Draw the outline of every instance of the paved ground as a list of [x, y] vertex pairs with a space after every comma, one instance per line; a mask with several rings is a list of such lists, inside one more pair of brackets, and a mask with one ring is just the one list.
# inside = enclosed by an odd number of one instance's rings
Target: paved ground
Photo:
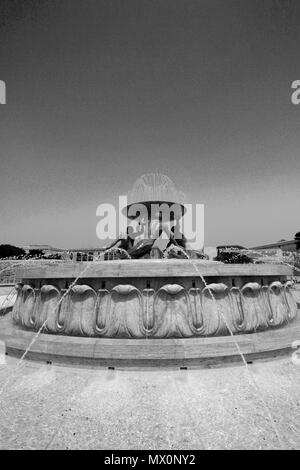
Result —
[[[74, 449], [239, 449], [300, 448], [300, 366], [293, 363], [290, 356], [266, 362], [258, 362], [249, 366], [259, 390], [253, 384], [244, 366], [194, 370], [114, 370], [57, 366], [28, 361], [24, 361], [22, 367], [16, 370], [17, 360], [6, 356], [6, 364], [0, 365], [0, 390], [9, 376], [10, 380], [0, 398], [0, 449], [43, 449], [47, 448]], [[269, 412], [275, 421], [273, 427]]]

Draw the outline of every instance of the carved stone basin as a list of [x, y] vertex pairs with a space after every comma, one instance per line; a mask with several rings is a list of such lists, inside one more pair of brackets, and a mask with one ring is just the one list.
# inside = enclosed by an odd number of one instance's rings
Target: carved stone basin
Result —
[[[293, 273], [291, 268], [281, 265], [268, 264], [229, 265], [210, 261], [196, 260], [152, 259], [148, 260], [122, 260], [85, 263], [59, 263], [49, 266], [27, 267], [22, 276], [22, 282], [17, 287], [18, 292], [13, 311], [13, 318], [16, 323], [28, 329], [37, 330], [44, 324], [43, 332], [61, 335], [118, 338], [183, 338], [205, 336], [219, 336], [228, 335], [230, 330], [235, 334], [249, 333], [281, 326], [293, 320], [297, 314], [297, 303], [293, 294], [291, 278]], [[70, 284], [83, 272], [76, 285], [69, 290]], [[205, 283], [199, 274], [204, 277]]]

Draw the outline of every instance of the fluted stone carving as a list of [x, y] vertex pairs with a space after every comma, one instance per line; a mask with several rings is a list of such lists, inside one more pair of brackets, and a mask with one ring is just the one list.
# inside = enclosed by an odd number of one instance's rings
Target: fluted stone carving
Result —
[[291, 281], [287, 281], [284, 285], [284, 292], [288, 307], [288, 316], [289, 320], [293, 320], [296, 317], [297, 313], [298, 303], [297, 305], [298, 300], [297, 296], [299, 296], [299, 290], [293, 289], [293, 284]]
[[224, 283], [212, 283], [202, 288], [196, 287], [188, 289], [177, 283], [163, 285], [156, 289], [151, 288], [141, 289], [131, 284], [119, 284], [110, 289], [95, 289], [88, 285], [77, 285], [68, 290], [59, 288], [51, 284], [43, 285], [40, 289], [26, 284], [17, 286], [17, 298], [13, 311], [13, 318], [16, 323], [26, 328], [37, 330], [43, 326], [43, 332], [77, 336], [100, 337], [137, 338], [177, 338], [199, 336], [218, 336], [242, 333], [249, 333], [283, 325], [297, 317], [297, 305], [291, 281], [282, 284], [278, 280], [262, 287], [257, 281], [247, 283], [241, 287], [229, 287]]

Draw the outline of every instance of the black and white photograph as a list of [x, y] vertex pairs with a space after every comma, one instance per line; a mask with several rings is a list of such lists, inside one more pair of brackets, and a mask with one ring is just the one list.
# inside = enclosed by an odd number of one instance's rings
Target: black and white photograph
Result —
[[300, 0], [0, 0], [0, 451], [99, 450], [98, 464], [134, 467], [145, 465], [201, 465], [203, 451], [300, 450]]

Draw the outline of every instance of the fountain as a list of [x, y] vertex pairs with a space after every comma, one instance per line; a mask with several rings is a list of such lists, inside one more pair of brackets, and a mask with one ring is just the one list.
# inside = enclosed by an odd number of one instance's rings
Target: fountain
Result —
[[[289, 349], [293, 341], [300, 338], [300, 325], [296, 319], [298, 305], [293, 292], [292, 268], [284, 265], [266, 264], [228, 264], [202, 259], [201, 250], [187, 250], [178, 243], [176, 237], [169, 232], [169, 238], [163, 247], [155, 240], [147, 238], [138, 245], [128, 250], [128, 255], [122, 259], [105, 260], [105, 256], [95, 262], [58, 262], [47, 265], [30, 266], [23, 271], [22, 280], [17, 286], [17, 297], [12, 314], [1, 327], [0, 339], [6, 340], [8, 352], [21, 355], [32, 339], [32, 330], [40, 333], [28, 352], [28, 356], [56, 360], [70, 360], [83, 363], [96, 361], [102, 364], [154, 364], [166, 363], [194, 364], [236, 358], [236, 344], [246, 356], [261, 355]], [[178, 210], [169, 218], [169, 223], [174, 223], [184, 216], [185, 209], [171, 180], [162, 175], [146, 175], [138, 180], [133, 189], [126, 213], [130, 219], [137, 219], [132, 209], [135, 202], [143, 203], [147, 211], [148, 236], [152, 220], [152, 204], [166, 203], [169, 208], [175, 204]], [[162, 228], [160, 214], [158, 219]]]

